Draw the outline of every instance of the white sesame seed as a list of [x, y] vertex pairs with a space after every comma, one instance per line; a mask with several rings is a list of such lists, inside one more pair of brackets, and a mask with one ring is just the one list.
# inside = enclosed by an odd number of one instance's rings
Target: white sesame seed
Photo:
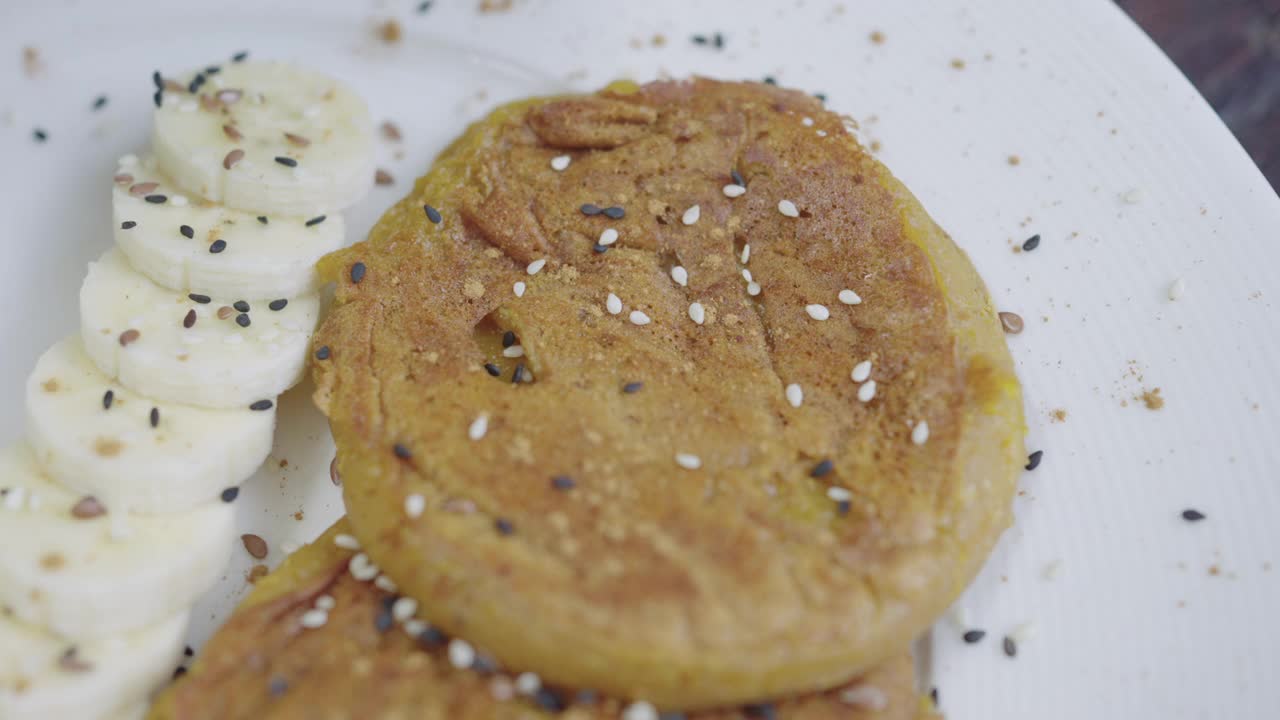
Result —
[[169, 202], [172, 206], [179, 207], [184, 207], [189, 204], [189, 200], [184, 195], [174, 195], [169, 198]]
[[1028, 621], [1017, 626], [1009, 635], [1013, 639], [1020, 645], [1025, 641], [1034, 638], [1038, 631], [1038, 627], [1034, 621]]
[[743, 186], [731, 183], [723, 186], [722, 191], [725, 196], [731, 198], [736, 198], [741, 196], [746, 192], [746, 188]]
[[489, 684], [489, 691], [492, 698], [499, 702], [507, 702], [514, 698], [516, 691], [514, 684], [507, 676], [499, 674], [492, 677]]
[[843, 289], [838, 294], [838, 298], [841, 303], [848, 305], [857, 305], [862, 302], [862, 298], [852, 289]]
[[570, 165], [572, 158], [568, 155], [560, 155], [551, 159], [550, 164], [552, 169], [558, 172], [565, 170]]
[[473, 647], [463, 639], [455, 638], [450, 641], [448, 648], [448, 656], [451, 664], [458, 669], [467, 669], [474, 663], [475, 657], [475, 652]]
[[925, 444], [929, 437], [929, 427], [927, 421], [922, 420], [913, 427], [911, 434], [911, 439], [914, 444], [919, 445]]
[[745, 243], [743, 247], [740, 257], [740, 261], [744, 266], [749, 262], [750, 258], [751, 248], [749, 243]]
[[380, 572], [379, 568], [371, 562], [366, 554], [362, 552], [351, 557], [348, 569], [353, 578], [362, 582], [366, 582], [374, 579]]
[[530, 672], [523, 672], [515, 678], [515, 688], [520, 694], [528, 696], [534, 695], [541, 687], [541, 682], [540, 678], [537, 674]]
[[822, 137], [824, 138], [828, 136], [828, 133], [824, 130], [818, 130], [816, 133], [818, 137]]
[[426, 622], [416, 618], [412, 618], [404, 622], [403, 627], [406, 634], [415, 639], [427, 630], [429, 626]]
[[291, 541], [285, 541], [279, 544], [285, 555], [289, 555], [299, 550], [301, 546], [299, 543]]
[[872, 368], [872, 364], [870, 360], [864, 360], [853, 367], [851, 374], [851, 378], [854, 382], [861, 383], [865, 381], [869, 378]]
[[752, 281], [747, 284], [747, 291], [750, 296], [756, 296], [760, 294], [761, 290], [760, 284], [754, 281]]
[[700, 325], [704, 324], [705, 318], [705, 310], [702, 304], [698, 302], [694, 302], [689, 305], [688, 314], [691, 320], [697, 324]]
[[791, 383], [785, 387], [785, 395], [788, 402], [793, 408], [799, 408], [803, 402], [804, 396], [802, 387], [797, 383]]
[[858, 709], [876, 712], [882, 711], [888, 707], [888, 698], [882, 690], [872, 685], [864, 684], [859, 684], [841, 691], [839, 696], [841, 701]]
[[624, 709], [621, 716], [621, 720], [658, 720], [659, 716], [655, 707], [651, 704], [642, 700], [631, 703]]
[[650, 317], [643, 312], [638, 310], [634, 310], [630, 313], [629, 318], [631, 323], [639, 326], [648, 325], [651, 321]]
[[602, 246], [611, 246], [618, 240], [619, 234], [617, 230], [613, 228], [606, 228], [599, 237], [598, 244]]
[[389, 576], [382, 574], [376, 577], [373, 582], [374, 586], [386, 592], [391, 593], [396, 593], [398, 590], [398, 586]]
[[697, 223], [700, 217], [700, 205], [693, 205], [684, 212], [682, 216], [682, 223], [687, 226]]
[[317, 597], [314, 606], [319, 609], [327, 611], [333, 609], [336, 605], [336, 600], [330, 595], [327, 594]]
[[848, 489], [837, 486], [829, 486], [826, 492], [828, 498], [835, 502], [846, 502], [852, 500], [852, 494]]
[[871, 401], [875, 397], [877, 385], [875, 380], [868, 380], [860, 386], [857, 392], [857, 399], [864, 403]]
[[1184, 296], [1186, 289], [1186, 284], [1184, 278], [1178, 278], [1170, 284], [1168, 291], [1168, 298], [1172, 301], [1176, 301], [1180, 299]]
[[799, 212], [793, 201], [784, 199], [779, 202], [777, 206], [778, 211], [783, 215], [787, 217], [795, 218], [799, 216]]
[[300, 617], [299, 622], [302, 627], [314, 629], [324, 626], [327, 622], [328, 616], [326, 610], [316, 609], [311, 609], [306, 612]]
[[468, 429], [468, 436], [471, 440], [476, 441], [480, 440], [486, 435], [488, 427], [488, 414], [481, 413], [471, 424]]
[[622, 311], [623, 307], [622, 302], [618, 296], [613, 293], [609, 293], [606, 300], [606, 310], [612, 315], [617, 315]]
[[529, 263], [526, 269], [528, 275], [536, 275], [546, 265], [546, 258], [540, 258]]
[[341, 548], [353, 550], [357, 550], [360, 548], [360, 544], [357, 538], [349, 534], [342, 533], [335, 536], [334, 539], [334, 544]]
[[672, 267], [670, 273], [672, 280], [682, 287], [686, 287], [688, 284], [688, 271], [682, 266], [677, 265]]
[[749, 269], [743, 268], [741, 271], [741, 275], [745, 281], [749, 282], [753, 281], [753, 276]]
[[814, 124], [814, 120], [810, 117], [805, 116], [801, 121], [803, 126], [808, 127], [812, 127]]
[[406, 497], [404, 503], [405, 514], [410, 518], [416, 518], [420, 517], [425, 509], [426, 500], [421, 494], [413, 493]]
[[418, 603], [414, 598], [407, 596], [402, 596], [393, 603], [391, 610], [392, 617], [398, 622], [404, 622], [412, 618], [416, 613], [418, 609]]
[[830, 316], [830, 312], [826, 306], [819, 304], [809, 304], [805, 309], [807, 314], [814, 320], [823, 321], [827, 320]]
[[513, 284], [513, 291], [514, 295], [518, 298], [523, 297], [527, 287], [525, 282], [521, 281], [518, 281]]
[[675, 460], [678, 465], [684, 469], [695, 470], [701, 468], [701, 460], [699, 456], [688, 453], [676, 453]]
[[503, 356], [507, 358], [518, 358], [524, 356], [524, 350], [522, 345], [516, 344], [503, 349]]

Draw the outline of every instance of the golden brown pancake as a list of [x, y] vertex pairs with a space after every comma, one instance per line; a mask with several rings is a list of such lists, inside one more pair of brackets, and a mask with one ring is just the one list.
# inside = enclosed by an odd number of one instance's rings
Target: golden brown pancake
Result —
[[[161, 694], [148, 717], [152, 720], [530, 720], [559, 716], [571, 720], [617, 719], [624, 704], [614, 699], [593, 699], [573, 691], [544, 689], [537, 694], [511, 696], [513, 674], [493, 669], [457, 669], [449, 662], [444, 639], [434, 632], [417, 630], [390, 615], [395, 596], [352, 576], [347, 567], [354, 552], [337, 547], [333, 538], [350, 530], [341, 520], [314, 543], [298, 551], [262, 580], [203, 650], [189, 672]], [[903, 654], [850, 686], [813, 696], [785, 701], [763, 708], [713, 711], [690, 714], [687, 720], [734, 720], [765, 717], [770, 709], [779, 720], [921, 720], [932, 717], [928, 702], [915, 694], [910, 657]], [[303, 628], [302, 616], [313, 610], [322, 595], [334, 600], [322, 627]]]
[[[468, 130], [361, 243], [322, 260], [321, 273], [337, 282], [336, 305], [316, 337], [317, 402], [330, 418], [351, 522], [372, 556], [446, 631], [474, 639], [509, 666], [529, 668], [556, 682], [683, 709], [731, 705], [836, 686], [890, 658], [930, 624], [970, 580], [1009, 519], [1014, 480], [1023, 461], [1021, 396], [997, 316], [971, 263], [901, 184], [858, 144], [841, 119], [804, 94], [758, 84], [699, 80], [616, 87], [592, 95], [534, 100], [505, 106]], [[876, 389], [850, 378], [865, 360]], [[405, 512], [409, 497], [422, 496], [422, 514]], [[561, 154], [573, 160], [562, 172], [550, 165]], [[841, 302], [848, 289], [862, 302]]]

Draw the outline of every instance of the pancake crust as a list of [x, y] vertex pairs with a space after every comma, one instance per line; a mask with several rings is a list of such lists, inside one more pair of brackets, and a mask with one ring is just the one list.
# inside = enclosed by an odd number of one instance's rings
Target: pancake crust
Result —
[[[835, 686], [889, 658], [925, 628], [962, 591], [1008, 523], [1015, 477], [1024, 460], [1021, 394], [995, 311], [971, 263], [901, 184], [859, 146], [840, 118], [806, 95], [764, 85], [698, 80], [612, 87], [594, 95], [533, 100], [500, 108], [457, 140], [361, 243], [321, 260], [321, 274], [337, 283], [335, 307], [314, 341], [332, 354], [315, 365], [317, 404], [331, 419], [351, 522], [375, 559], [448, 631], [477, 640], [507, 665], [530, 668], [558, 682], [685, 708], [730, 705]], [[864, 403], [849, 371], [869, 359], [878, 392]], [[749, 296], [741, 262], [745, 243], [760, 295]], [[624, 208], [624, 218], [584, 214], [583, 203]], [[524, 353], [504, 358], [499, 339], [510, 330]], [[741, 198], [723, 194], [734, 169], [747, 183]], [[618, 241], [603, 253], [592, 248], [606, 228], [617, 229]], [[803, 387], [803, 404], [792, 408], [783, 391], [792, 382]], [[843, 305], [836, 297], [846, 287], [861, 295], [861, 305]], [[412, 493], [426, 500], [420, 517], [403, 509]], [[912, 443], [913, 426], [928, 421], [927, 442]], [[829, 499], [829, 485], [848, 490], [847, 506]], [[676, 263], [688, 271], [687, 288], [669, 276]], [[824, 304], [831, 318], [813, 320], [806, 307]], [[704, 325], [689, 319], [693, 301], [705, 307]], [[562, 153], [573, 157], [563, 173], [549, 166]], [[697, 456], [697, 470], [678, 465], [677, 455]], [[622, 300], [620, 315], [607, 311], [610, 292]], [[517, 362], [533, 382], [510, 381]], [[779, 212], [783, 199], [795, 203], [798, 218]], [[422, 206], [438, 207], [442, 222], [432, 223]], [[683, 220], [694, 204], [701, 215], [692, 225]], [[471, 439], [483, 416], [488, 432]]]
[[[440, 645], [431, 645], [412, 638], [401, 624], [381, 633], [374, 623], [392, 596], [346, 571], [353, 551], [338, 549], [332, 538], [350, 530], [343, 519], [313, 543], [288, 558], [279, 569], [259, 581], [254, 590], [206, 646], [188, 673], [158, 697], [149, 720], [533, 720], [557, 716], [536, 706], [533, 698], [495, 699], [493, 685], [510, 684], [510, 677], [453, 668]], [[869, 693], [886, 701], [882, 710], [855, 707], [839, 698], [843, 690], [777, 703], [775, 716], [783, 720], [918, 720], [935, 717], [914, 691], [910, 657], [901, 655], [855, 684], [864, 698]], [[559, 717], [569, 720], [617, 719], [622, 703], [603, 698], [589, 705], [573, 701]], [[299, 620], [325, 594], [336, 601], [324, 626], [306, 630]], [[738, 709], [693, 713], [687, 720], [745, 720], [752, 716]], [[556, 695], [570, 700], [576, 694], [562, 691]]]

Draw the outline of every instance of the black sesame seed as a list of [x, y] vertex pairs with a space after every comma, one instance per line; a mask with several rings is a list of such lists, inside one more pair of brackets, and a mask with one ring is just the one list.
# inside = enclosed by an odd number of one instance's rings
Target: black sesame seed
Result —
[[257, 221], [266, 226], [269, 222], [268, 216], [257, 216]]
[[230, 487], [223, 490], [220, 497], [223, 502], [228, 503], [235, 501], [238, 497], [239, 491], [239, 487]]
[[470, 669], [481, 675], [490, 675], [496, 672], [499, 667], [495, 658], [483, 652], [476, 653], [476, 655]]
[[1013, 638], [1009, 636], [1004, 636], [1002, 643], [1002, 648], [1004, 653], [1007, 657], [1014, 658], [1017, 654], [1017, 645]]
[[609, 246], [604, 245], [600, 244], [593, 244], [593, 251], [601, 255], [609, 250]]
[[218, 254], [222, 252], [226, 249], [227, 245], [226, 241], [222, 239], [217, 239], [210, 246], [208, 251], [212, 254]]
[[156, 204], [164, 204], [167, 200], [167, 196], [160, 194], [152, 194], [144, 197], [144, 200], [149, 203]]
[[185, 237], [189, 239], [194, 238], [194, 231], [192, 227], [187, 225], [181, 225], [179, 229], [180, 233]]
[[231, 58], [232, 62], [237, 62], [235, 63], [243, 62], [249, 55], [248, 51], [241, 51], [234, 54]]
[[549, 688], [542, 687], [536, 692], [533, 698], [538, 707], [548, 712], [557, 713], [563, 712], [566, 708], [566, 704], [559, 694]]
[[325, 215], [321, 215], [310, 219], [305, 222], [305, 227], [311, 227], [321, 223], [325, 221], [326, 217]]
[[137, 223], [134, 221], [125, 221], [121, 223], [121, 228], [127, 230], [136, 227]]
[[251, 324], [251, 320], [250, 316], [246, 313], [242, 312], [236, 316], [235, 320], [237, 324], [241, 327], [249, 327]]
[[189, 329], [196, 323], [197, 317], [196, 313], [194, 309], [189, 309], [188, 313], [184, 316], [183, 323], [184, 328]]
[[105, 391], [102, 400], [102, 405], [104, 410], [109, 410], [113, 404], [114, 396], [113, 390], [109, 389]]
[[272, 301], [268, 305], [269, 309], [273, 311], [278, 311], [282, 310], [286, 307], [288, 303], [288, 299], [277, 299]]
[[240, 312], [245, 313], [250, 312], [251, 308], [250, 304], [246, 301], [242, 300], [238, 300], [233, 303], [233, 308]]
[[210, 66], [205, 69], [205, 75], [215, 75], [221, 71], [221, 67], [214, 65], [215, 66]]
[[691, 37], [693, 43], [699, 45], [706, 45], [708, 42], [708, 38], [704, 35], [695, 35]]
[[555, 489], [564, 491], [572, 489], [576, 486], [576, 482], [571, 477], [563, 475], [552, 477], [551, 481], [552, 487]]
[[190, 82], [187, 89], [189, 93], [193, 94], [197, 93], [205, 81], [205, 76], [201, 73], [197, 73]]
[[718, 49], [722, 49], [724, 47], [725, 41], [723, 34], [719, 32], [716, 32], [713, 37], [713, 42], [714, 46]]
[[495, 364], [491, 363], [485, 363], [483, 366], [486, 371], [490, 376], [495, 377], [500, 376], [501, 372], [500, 367]]
[[149, 421], [152, 428], [158, 427], [160, 419], [160, 413], [157, 407], [153, 407], [150, 412], [149, 417]]
[[185, 675], [188, 671], [186, 667], [180, 666], [174, 669], [172, 677], [175, 680]]
[[986, 633], [984, 630], [976, 629], [974, 630], [970, 630], [963, 633], [962, 637], [965, 643], [970, 644], [975, 644], [981, 641], [985, 637]]
[[940, 694], [938, 688], [935, 686], [931, 687], [929, 695], [933, 705], [935, 709], [940, 707]]
[[404, 444], [396, 443], [393, 447], [393, 451], [396, 457], [403, 460], [407, 460], [412, 458], [412, 452]]
[[502, 535], [510, 535], [514, 533], [515, 529], [511, 521], [505, 518], [498, 517], [494, 522], [495, 529]]
[[429, 627], [419, 634], [417, 638], [420, 644], [428, 648], [441, 647], [447, 643], [448, 637], [440, 629], [433, 627]]
[[516, 337], [513, 331], [507, 331], [503, 333], [502, 344], [503, 348], [508, 348], [514, 345], [516, 341]]
[[188, 298], [194, 302], [201, 304], [207, 304], [211, 302], [211, 298], [206, 295], [192, 293], [188, 295]]
[[627, 382], [623, 387], [623, 392], [627, 394], [633, 394], [639, 392], [643, 387], [644, 383], [640, 381]]
[[823, 459], [810, 470], [810, 477], [815, 478], [820, 478], [825, 476], [833, 470], [833, 462], [829, 459]]
[[109, 98], [105, 95], [100, 95], [96, 97], [92, 104], [92, 110], [99, 110], [106, 106]]
[[163, 90], [156, 90], [153, 96], [153, 101], [156, 107], [158, 108], [162, 107], [163, 101]]
[[374, 626], [378, 633], [386, 633], [393, 627], [394, 623], [391, 613], [385, 610], [381, 610], [375, 615]]
[[519, 363], [513, 371], [512, 380], [513, 384], [523, 383], [525, 367], [523, 363]]
[[589, 689], [580, 689], [575, 696], [575, 703], [583, 705], [593, 705], [598, 699], [598, 695], [596, 691]]
[[159, 70], [153, 71], [152, 79], [153, 83], [157, 90], [163, 89], [164, 85], [163, 78]]
[[272, 697], [279, 697], [286, 693], [288, 689], [288, 681], [281, 677], [277, 676], [270, 680], [268, 689], [269, 693]]
[[824, 93], [814, 93], [814, 97], [820, 101], [821, 103], [825, 103], [827, 100], [827, 95]]
[[732, 181], [737, 185], [745, 187], [746, 183], [743, 177], [737, 169], [732, 169], [730, 175]]
[[663, 712], [658, 715], [658, 720], [686, 720], [686, 716], [685, 713], [677, 711], [666, 711], [668, 712]]
[[437, 209], [430, 205], [424, 205], [423, 208], [426, 215], [429, 221], [434, 224], [438, 224], [442, 222], [442, 216]]
[[602, 212], [604, 215], [612, 219], [620, 219], [625, 216], [625, 212], [624, 208], [616, 206], [612, 206], [604, 209]]
[[1187, 509], [1181, 512], [1181, 517], [1188, 522], [1198, 522], [1206, 519], [1206, 515], [1200, 511], [1193, 509]]
[[851, 508], [851, 501], [847, 500], [841, 500], [836, 503], [838, 514], [842, 516], [847, 515]]
[[1029, 471], [1037, 468], [1041, 462], [1043, 455], [1043, 450], [1038, 450], [1029, 454], [1027, 463], [1025, 469]]
[[1041, 237], [1038, 233], [1025, 241], [1022, 246], [1022, 251], [1029, 252], [1034, 250], [1039, 246]]
[[768, 85], [772, 85], [776, 86], [778, 81], [772, 76], [766, 76], [763, 78], [763, 82]]
[[249, 409], [256, 411], [263, 411], [270, 410], [274, 405], [273, 401], [268, 399], [265, 399], [256, 401], [249, 406]]
[[590, 216], [595, 216], [600, 214], [602, 210], [599, 206], [589, 203], [587, 203], [580, 206], [580, 210], [583, 215]]
[[391, 611], [399, 597], [395, 595], [385, 595], [380, 600], [380, 606], [387, 611]]
[[362, 262], [357, 262], [351, 267], [350, 274], [350, 278], [353, 284], [359, 284], [363, 279], [366, 273], [366, 265]]
[[296, 167], [298, 163], [295, 159], [285, 156], [277, 156], [273, 160], [277, 163], [287, 167]]
[[315, 353], [316, 359], [321, 360], [327, 360], [331, 355], [331, 351], [328, 345], [324, 345], [317, 349]]
[[417, 13], [422, 14], [428, 12], [432, 5], [431, 0], [425, 0], [417, 5]]
[[184, 657], [192, 657], [194, 654], [194, 650], [191, 646], [187, 645], [184, 649]]
[[763, 720], [776, 720], [777, 714], [775, 707], [772, 703], [749, 704], [743, 707], [744, 715], [748, 718]]

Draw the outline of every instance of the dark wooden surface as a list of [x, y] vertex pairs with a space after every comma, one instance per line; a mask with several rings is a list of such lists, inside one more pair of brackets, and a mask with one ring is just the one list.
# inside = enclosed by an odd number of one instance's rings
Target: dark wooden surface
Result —
[[1280, 0], [1116, 0], [1129, 13], [1181, 68], [1220, 115], [1268, 178], [1273, 188], [1280, 188]]

